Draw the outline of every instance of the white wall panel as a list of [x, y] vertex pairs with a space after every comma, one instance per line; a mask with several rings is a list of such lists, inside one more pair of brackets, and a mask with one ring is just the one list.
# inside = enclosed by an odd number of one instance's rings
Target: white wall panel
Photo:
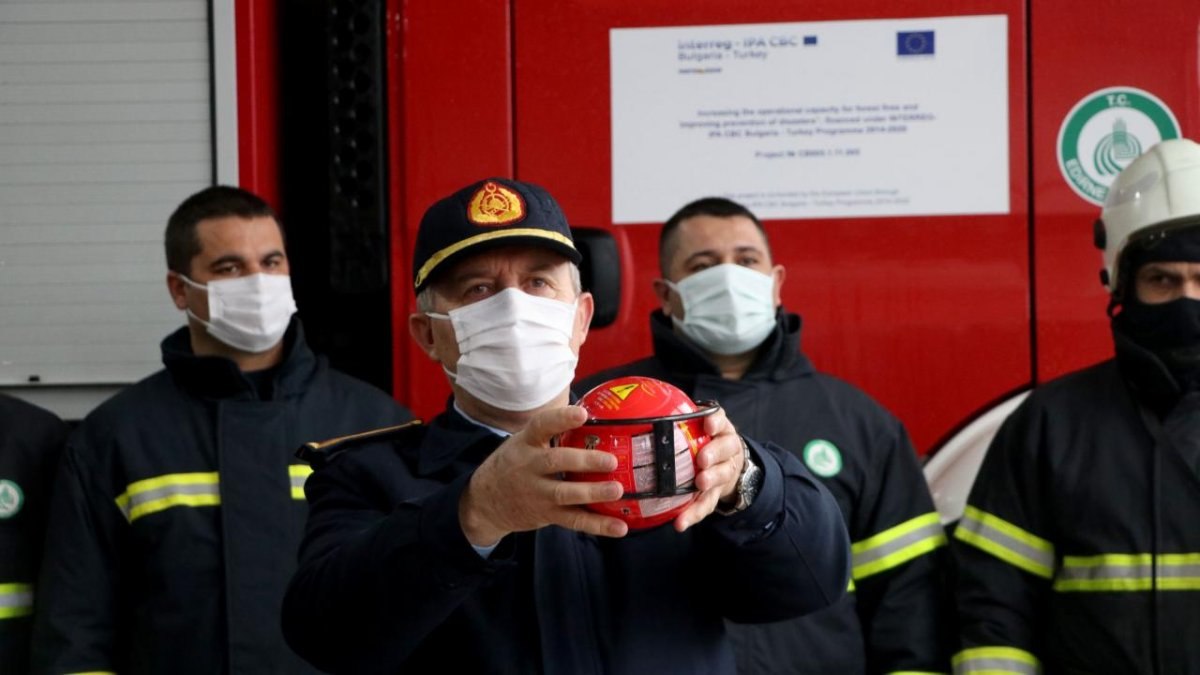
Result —
[[[54, 0], [19, 2], [0, 0], [0, 386], [74, 418], [99, 400], [78, 396], [79, 392], [103, 392], [133, 382], [161, 367], [158, 342], [184, 322], [166, 293], [162, 238], [167, 216], [184, 197], [213, 182], [215, 164], [210, 51], [209, 0], [133, 0], [105, 2]], [[43, 395], [57, 388], [80, 399], [64, 408]], [[216, 1], [225, 32], [232, 31], [227, 0]], [[233, 81], [222, 92], [221, 109], [231, 109]], [[232, 34], [221, 36], [219, 43], [232, 46]]]

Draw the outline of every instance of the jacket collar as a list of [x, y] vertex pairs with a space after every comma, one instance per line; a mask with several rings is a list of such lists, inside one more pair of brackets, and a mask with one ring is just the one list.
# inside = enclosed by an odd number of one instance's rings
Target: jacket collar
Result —
[[439, 472], [458, 460], [478, 465], [505, 439], [489, 429], [467, 419], [454, 407], [452, 396], [444, 412], [433, 420], [417, 449], [418, 475], [427, 476]]
[[[223, 399], [227, 398], [252, 399], [256, 397], [253, 385], [232, 360], [219, 356], [198, 356], [193, 353], [188, 326], [184, 326], [166, 337], [161, 343], [162, 359], [167, 370], [181, 387], [205, 398]], [[284, 357], [276, 368], [274, 394], [276, 399], [300, 393], [307, 387], [320, 363], [318, 358], [307, 346], [299, 317], [294, 315], [284, 336]]]
[[[745, 374], [742, 380], [783, 380], [812, 374], [814, 370], [810, 362], [800, 349], [801, 317], [780, 308], [777, 312], [777, 323], [775, 328], [759, 346], [757, 357]], [[672, 375], [687, 378], [700, 375], [721, 376], [719, 368], [705, 352], [685, 337], [675, 332], [671, 318], [656, 310], [651, 313], [650, 322], [655, 356]]]
[[[462, 461], [476, 467], [507, 438], [476, 421], [467, 418], [455, 404], [452, 394], [447, 403], [444, 412], [434, 419], [416, 450], [416, 459], [419, 475], [428, 476], [444, 469], [456, 461]], [[568, 402], [574, 404], [579, 400], [572, 391]]]

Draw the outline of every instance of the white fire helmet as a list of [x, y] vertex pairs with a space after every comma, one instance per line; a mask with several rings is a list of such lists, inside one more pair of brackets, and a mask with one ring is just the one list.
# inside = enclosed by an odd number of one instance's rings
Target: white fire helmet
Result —
[[1170, 139], [1154, 145], [1122, 170], [1110, 188], [1100, 219], [1096, 221], [1094, 233], [1096, 247], [1103, 249], [1104, 268], [1101, 273], [1101, 281], [1112, 294], [1121, 289], [1122, 256], [1131, 243], [1147, 243], [1184, 228], [1200, 225], [1200, 145], [1188, 139]]

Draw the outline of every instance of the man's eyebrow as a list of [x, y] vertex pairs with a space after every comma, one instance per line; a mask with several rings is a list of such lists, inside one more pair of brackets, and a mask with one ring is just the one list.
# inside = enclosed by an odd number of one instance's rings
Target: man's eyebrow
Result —
[[[696, 252], [689, 256], [683, 261], [685, 265], [697, 258], [703, 257], [720, 258], [720, 252], [710, 249], [705, 249]], [[734, 252], [738, 254], [751, 253], [762, 255], [765, 253], [764, 249], [755, 245], [742, 245], [734, 247]]]
[[228, 263], [245, 263], [245, 258], [239, 254], [227, 254], [217, 258], [209, 264], [210, 267], [214, 267]]
[[742, 245], [735, 248], [735, 253], [751, 253], [762, 254], [765, 252], [764, 249], [756, 245]]
[[559, 266], [562, 262], [558, 261], [552, 261], [548, 260], [534, 265], [529, 268], [528, 272], [544, 272], [552, 270]]
[[476, 267], [472, 268], [462, 268], [451, 273], [444, 278], [445, 287], [450, 288], [457, 289], [470, 282], [487, 280], [488, 282], [495, 277], [486, 267]]
[[1154, 262], [1146, 263], [1146, 264], [1141, 268], [1140, 273], [1144, 274], [1155, 273], [1161, 273], [1181, 275], [1184, 273], [1172, 267], [1162, 263]]
[[715, 258], [720, 256], [716, 251], [709, 249], [698, 251], [690, 255], [683, 261], [685, 265], [693, 261], [694, 259], [704, 257], [710, 257]]

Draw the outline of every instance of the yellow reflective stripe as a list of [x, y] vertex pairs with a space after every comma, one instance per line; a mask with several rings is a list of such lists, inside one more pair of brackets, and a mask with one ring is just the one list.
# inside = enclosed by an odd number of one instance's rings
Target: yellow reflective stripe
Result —
[[33, 602], [33, 585], [29, 583], [1, 583], [0, 588], [0, 619], [18, 618], [32, 614]]
[[943, 671], [890, 671], [885, 675], [948, 675]]
[[291, 495], [294, 500], [305, 500], [304, 484], [308, 476], [312, 474], [313, 470], [311, 466], [306, 464], [293, 464], [288, 467], [291, 484]]
[[115, 498], [115, 502], [131, 523], [138, 518], [175, 506], [214, 506], [220, 504], [218, 472], [198, 472], [190, 473], [170, 474], [142, 480], [130, 484], [125, 492]]
[[847, 592], [854, 592], [855, 590], [855, 586], [853, 578], [851, 578], [848, 582]]
[[129, 511], [129, 519], [131, 523], [141, 517], [148, 515], [176, 506], [188, 506], [192, 507], [211, 506], [217, 506], [221, 503], [219, 495], [211, 494], [190, 495], [178, 494], [143, 502]]
[[293, 464], [288, 466], [289, 475], [290, 477], [304, 479], [313, 473], [313, 469], [310, 465], [304, 464]]
[[117, 675], [115, 671], [87, 671], [87, 672], [69, 673], [65, 675]]
[[[1148, 553], [1141, 554], [1104, 554], [1092, 556], [1063, 556], [1063, 568], [1079, 568], [1109, 566], [1122, 566], [1127, 567], [1147, 565], [1151, 562], [1154, 556]], [[1200, 553], [1172, 553], [1157, 555], [1160, 566], [1181, 566], [1200, 565]]]
[[1041, 671], [1040, 662], [1031, 653], [1014, 647], [994, 646], [966, 648], [954, 655], [951, 662], [955, 675], [969, 674], [974, 675], [996, 674], [1013, 675], [1033, 675]]
[[1050, 542], [1026, 531], [999, 517], [967, 505], [954, 535], [956, 539], [985, 551], [1008, 563], [1033, 574], [1048, 579], [1053, 578], [1054, 550]]
[[861, 579], [898, 566], [947, 544], [944, 530], [938, 512], [931, 512], [906, 521], [851, 546], [853, 562], [852, 578]]
[[417, 272], [413, 286], [418, 288], [439, 264], [448, 257], [459, 251], [482, 242], [501, 238], [516, 237], [533, 237], [549, 239], [560, 243], [571, 249], [575, 249], [572, 240], [560, 233], [534, 228], [507, 228], [476, 235], [457, 242], [438, 251], [431, 256]]
[[1156, 587], [1160, 590], [1200, 590], [1200, 553], [1175, 553], [1155, 555], [1145, 553], [1123, 553], [1089, 556], [1064, 556], [1053, 590], [1064, 592], [1115, 592], [1146, 591]]

